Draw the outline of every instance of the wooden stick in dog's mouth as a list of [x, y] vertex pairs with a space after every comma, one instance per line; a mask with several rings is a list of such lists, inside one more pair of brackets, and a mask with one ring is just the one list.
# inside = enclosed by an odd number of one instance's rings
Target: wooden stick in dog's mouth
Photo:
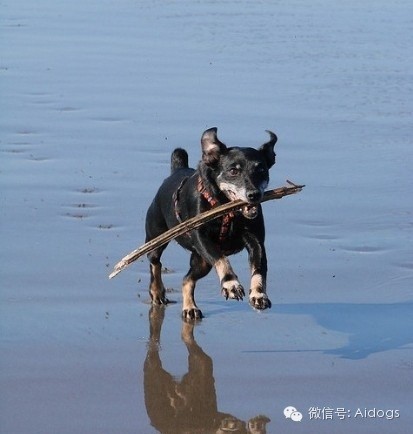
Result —
[[[132, 263], [142, 256], [163, 245], [175, 238], [201, 226], [206, 223], [232, 211], [241, 210], [246, 218], [254, 218], [256, 217], [248, 217], [245, 213], [252, 215], [258, 212], [257, 207], [241, 200], [235, 200], [212, 209], [200, 214], [177, 225], [133, 251], [121, 259], [115, 266], [109, 277], [110, 280]], [[266, 191], [263, 196], [261, 203], [271, 200], [280, 199], [285, 196], [294, 194], [300, 192], [306, 185], [298, 185], [288, 180], [286, 181], [288, 186], [281, 187], [271, 190]]]

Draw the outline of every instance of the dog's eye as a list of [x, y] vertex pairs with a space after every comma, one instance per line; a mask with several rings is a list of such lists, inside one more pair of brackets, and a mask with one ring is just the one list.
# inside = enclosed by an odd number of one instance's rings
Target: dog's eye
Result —
[[237, 168], [233, 168], [229, 169], [229, 174], [232, 176], [237, 176], [239, 174], [240, 170]]

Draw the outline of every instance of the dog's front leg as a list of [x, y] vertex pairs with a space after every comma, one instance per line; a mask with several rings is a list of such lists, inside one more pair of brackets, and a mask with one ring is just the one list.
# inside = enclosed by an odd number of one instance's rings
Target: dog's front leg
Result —
[[237, 300], [242, 300], [245, 295], [244, 289], [240, 283], [236, 274], [235, 274], [227, 257], [222, 256], [214, 262], [214, 265], [221, 283], [221, 291], [224, 297]]
[[251, 273], [251, 283], [249, 295], [249, 301], [252, 307], [261, 310], [271, 308], [271, 302], [266, 292], [267, 261], [265, 248], [263, 240], [261, 240], [253, 234], [247, 232], [244, 237], [245, 242], [249, 257], [249, 261]]
[[227, 257], [223, 255], [221, 251], [217, 245], [211, 241], [209, 237], [205, 234], [198, 232], [196, 242], [198, 253], [210, 264], [215, 268], [220, 280], [222, 294], [227, 299], [242, 300], [245, 295], [244, 289], [240, 283], [237, 276], [233, 270]]

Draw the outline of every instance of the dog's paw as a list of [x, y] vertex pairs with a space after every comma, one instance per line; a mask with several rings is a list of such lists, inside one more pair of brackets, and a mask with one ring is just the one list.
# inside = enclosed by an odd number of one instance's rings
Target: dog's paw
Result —
[[231, 280], [229, 280], [222, 283], [222, 288], [221, 290], [222, 294], [225, 298], [227, 300], [228, 298], [238, 300], [242, 300], [245, 295], [245, 293], [244, 289], [240, 283], [235, 279]]
[[268, 308], [271, 308], [272, 304], [270, 300], [267, 295], [268, 294], [255, 292], [256, 293], [250, 295], [249, 301], [252, 307], [259, 310], [264, 310]]
[[183, 309], [182, 314], [182, 318], [185, 320], [199, 320], [203, 318], [203, 315], [200, 309], [196, 308], [192, 308], [188, 309]]

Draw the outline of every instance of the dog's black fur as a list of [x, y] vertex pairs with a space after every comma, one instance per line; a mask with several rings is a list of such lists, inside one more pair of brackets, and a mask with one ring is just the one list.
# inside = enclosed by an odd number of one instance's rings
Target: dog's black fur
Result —
[[[185, 150], [178, 148], [171, 154], [171, 174], [162, 184], [147, 212], [146, 221], [146, 242], [150, 241], [178, 223], [201, 213], [216, 205], [239, 199], [246, 201], [249, 205], [228, 220], [224, 231], [223, 217], [207, 223], [199, 228], [177, 238], [179, 244], [191, 252], [190, 269], [183, 281], [183, 317], [193, 319], [203, 318], [194, 300], [194, 292], [196, 281], [207, 275], [214, 266], [219, 276], [223, 295], [227, 298], [239, 300], [245, 295], [244, 291], [226, 256], [236, 253], [246, 248], [248, 252], [251, 275], [251, 285], [249, 293], [250, 304], [257, 309], [265, 309], [272, 306], [266, 292], [267, 259], [264, 245], [265, 231], [262, 210], [259, 204], [269, 180], [269, 170], [275, 163], [274, 146], [277, 140], [276, 135], [269, 131], [270, 140], [258, 149], [241, 147], [227, 147], [218, 139], [216, 127], [204, 131], [201, 140], [202, 158], [196, 171], [188, 167], [188, 155]], [[153, 304], [164, 304], [168, 303], [161, 275], [161, 257], [166, 245], [149, 252], [151, 282], [149, 291]]]

